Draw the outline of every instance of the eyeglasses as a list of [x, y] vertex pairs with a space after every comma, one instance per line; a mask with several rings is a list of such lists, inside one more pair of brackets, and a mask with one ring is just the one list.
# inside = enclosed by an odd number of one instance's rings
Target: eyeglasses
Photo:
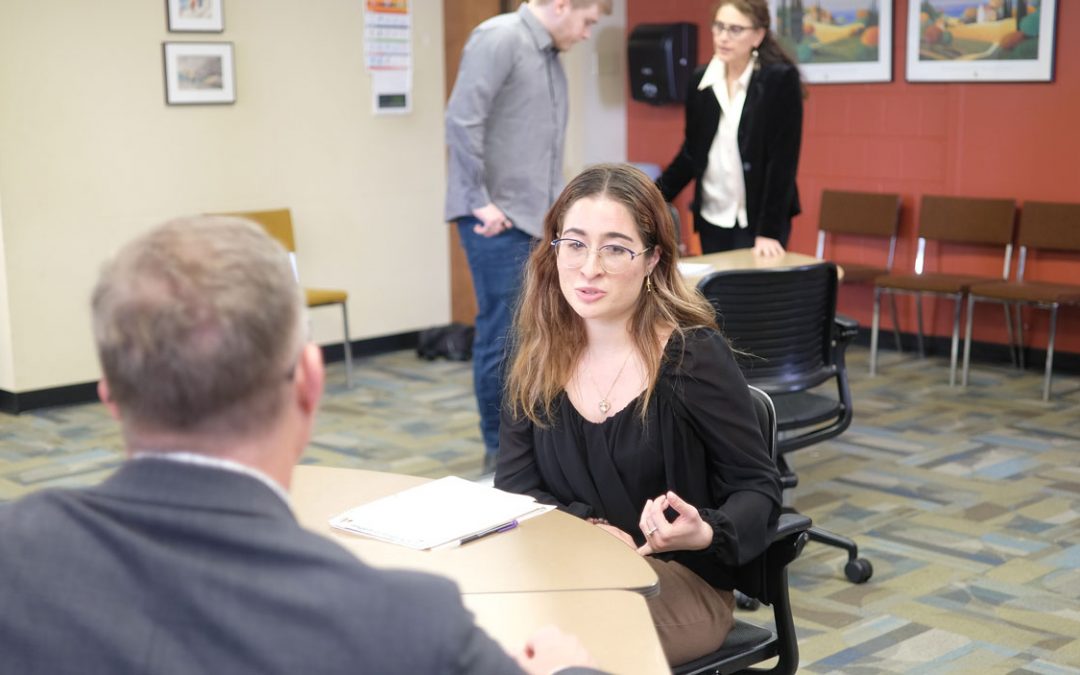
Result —
[[[649, 251], [652, 247], [635, 252], [626, 247], [615, 244], [607, 244], [596, 249], [597, 258], [604, 271], [610, 274], [619, 274], [625, 271], [636, 257]], [[568, 269], [577, 269], [583, 266], [587, 261], [590, 249], [584, 242], [571, 238], [560, 238], [551, 242], [551, 246], [555, 249], [558, 263]]]
[[756, 26], [747, 26], [735, 24], [728, 24], [718, 21], [714, 21], [712, 25], [712, 29], [715, 34], [720, 35], [726, 32], [731, 38], [736, 39], [740, 37], [745, 31], [753, 30]]

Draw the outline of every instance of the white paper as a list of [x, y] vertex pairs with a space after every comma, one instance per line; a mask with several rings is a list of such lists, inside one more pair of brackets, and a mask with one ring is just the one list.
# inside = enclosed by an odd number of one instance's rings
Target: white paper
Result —
[[510, 493], [451, 476], [430, 482], [351, 509], [331, 519], [329, 524], [335, 528], [420, 550], [451, 545], [466, 537], [544, 513], [555, 507], [537, 503], [532, 497]]
[[681, 275], [690, 277], [703, 275], [712, 270], [712, 266], [706, 263], [697, 263], [677, 262], [677, 268]]

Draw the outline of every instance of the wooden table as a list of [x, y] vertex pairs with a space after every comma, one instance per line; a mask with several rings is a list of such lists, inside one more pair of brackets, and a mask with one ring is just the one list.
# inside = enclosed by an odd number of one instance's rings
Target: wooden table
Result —
[[327, 523], [330, 518], [350, 508], [414, 486], [429, 479], [370, 471], [313, 466], [297, 466], [293, 476], [291, 494], [294, 512], [304, 527], [330, 538], [373, 566], [413, 569], [451, 577], [465, 594], [524, 592], [601, 590], [627, 590], [648, 594], [656, 592], [658, 580], [649, 564], [620, 541], [581, 519], [554, 511], [527, 520], [511, 531], [494, 535], [458, 548], [433, 551], [419, 551], [332, 529]]
[[[756, 269], [777, 269], [801, 266], [825, 262], [822, 260], [808, 255], [787, 251], [784, 255], [773, 257], [756, 256], [750, 248], [682, 258], [678, 262], [683, 266], [683, 277], [694, 286], [709, 273], [717, 271]], [[703, 267], [699, 269], [687, 269], [688, 267], [708, 265], [707, 269]], [[838, 266], [838, 277], [842, 279], [843, 270]]]
[[464, 603], [474, 614], [479, 625], [511, 654], [517, 653], [536, 630], [547, 625], [553, 625], [578, 637], [587, 648], [597, 667], [608, 672], [634, 674], [670, 673], [644, 598], [636, 592], [608, 590], [493, 594], [467, 594], [463, 596]]

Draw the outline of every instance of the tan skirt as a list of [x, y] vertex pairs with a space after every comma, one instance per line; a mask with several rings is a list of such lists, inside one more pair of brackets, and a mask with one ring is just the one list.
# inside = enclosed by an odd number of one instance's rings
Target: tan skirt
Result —
[[659, 560], [647, 555], [647, 560], [659, 577], [659, 593], [646, 600], [668, 663], [673, 666], [683, 664], [717, 650], [733, 627], [735, 600], [732, 592], [714, 588], [696, 574], [678, 562]]

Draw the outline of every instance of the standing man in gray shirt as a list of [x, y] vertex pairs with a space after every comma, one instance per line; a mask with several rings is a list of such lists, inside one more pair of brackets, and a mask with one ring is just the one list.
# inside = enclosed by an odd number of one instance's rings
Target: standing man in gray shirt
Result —
[[494, 17], [475, 28], [466, 44], [446, 115], [446, 133], [449, 150], [449, 175], [445, 219], [456, 223], [470, 268], [478, 306], [473, 352], [475, 389], [485, 450], [485, 471], [492, 470], [498, 446], [499, 410], [503, 386], [502, 366], [513, 309], [519, 291], [524, 261], [541, 234], [543, 216], [562, 188], [563, 149], [567, 119], [567, 81], [557, 54], [588, 38], [601, 13], [611, 14], [611, 0], [530, 0], [515, 12]]

